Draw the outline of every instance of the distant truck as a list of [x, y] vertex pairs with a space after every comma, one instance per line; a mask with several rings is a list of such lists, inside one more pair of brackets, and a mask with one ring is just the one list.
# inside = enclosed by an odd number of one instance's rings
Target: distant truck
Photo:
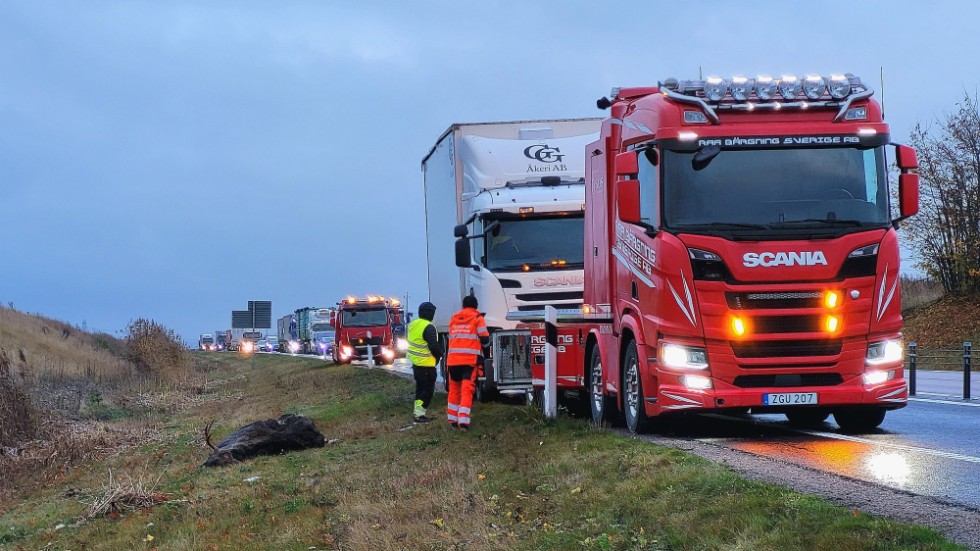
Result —
[[209, 333], [205, 333], [200, 335], [198, 347], [200, 350], [207, 351], [213, 351], [217, 350], [214, 335]]
[[336, 333], [336, 342], [332, 352], [333, 359], [336, 363], [345, 364], [355, 360], [366, 360], [381, 364], [392, 364], [397, 354], [393, 325], [401, 324], [404, 314], [399, 300], [370, 295], [365, 298], [358, 298], [351, 296], [338, 303], [331, 321]]
[[238, 351], [242, 350], [242, 343], [246, 341], [250, 342], [254, 344], [257, 340], [263, 337], [262, 333], [259, 331], [254, 331], [248, 328], [233, 328], [226, 331], [227, 349], [231, 351]]
[[226, 330], [219, 330], [215, 332], [215, 343], [217, 351], [222, 351], [227, 349], [227, 334]]
[[[463, 295], [474, 294], [492, 334], [515, 329], [519, 323], [508, 319], [508, 314], [542, 310], [547, 304], [560, 309], [581, 309], [583, 301], [583, 262], [586, 146], [598, 137], [602, 118], [581, 118], [450, 125], [422, 161], [426, 221], [429, 300], [438, 306], [433, 322], [445, 345], [451, 315], [460, 308]], [[533, 388], [530, 368], [498, 372], [491, 362], [478, 382], [479, 396], [491, 396], [497, 392], [524, 393]]]
[[327, 355], [332, 352], [331, 348], [333, 344], [334, 334], [334, 328], [331, 324], [332, 310], [327, 308], [308, 307], [295, 310], [296, 330], [296, 338], [299, 343], [301, 352], [305, 354]]
[[300, 351], [300, 346], [297, 333], [296, 314], [292, 313], [277, 319], [277, 330], [279, 351], [287, 353], [295, 354]]

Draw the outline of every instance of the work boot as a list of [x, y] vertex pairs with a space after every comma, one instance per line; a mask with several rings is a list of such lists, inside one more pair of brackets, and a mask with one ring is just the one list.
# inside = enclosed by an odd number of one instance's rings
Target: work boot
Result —
[[415, 423], [428, 423], [432, 420], [431, 419], [424, 415], [420, 415], [422, 416], [415, 417], [414, 420]]
[[461, 424], [458, 426], [459, 430], [463, 431], [468, 432], [470, 428], [469, 424]]

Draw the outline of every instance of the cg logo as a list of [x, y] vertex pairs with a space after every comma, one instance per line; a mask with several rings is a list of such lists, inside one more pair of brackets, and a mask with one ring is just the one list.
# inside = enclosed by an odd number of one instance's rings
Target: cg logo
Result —
[[548, 163], [561, 162], [564, 156], [564, 155], [560, 153], [560, 148], [553, 148], [542, 144], [538, 144], [527, 147], [524, 151], [525, 156], [536, 161]]

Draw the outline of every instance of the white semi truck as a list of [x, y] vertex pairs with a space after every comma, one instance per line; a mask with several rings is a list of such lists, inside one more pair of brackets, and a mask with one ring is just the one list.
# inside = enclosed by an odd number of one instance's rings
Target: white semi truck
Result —
[[[429, 300], [438, 306], [434, 323], [442, 339], [447, 338], [449, 319], [461, 306], [462, 297], [471, 294], [477, 298], [488, 327], [494, 335], [494, 351], [503, 337], [518, 324], [507, 319], [507, 313], [542, 310], [548, 304], [560, 309], [581, 308], [583, 297], [584, 175], [586, 145], [597, 140], [602, 118], [585, 118], [465, 124], [453, 124], [439, 137], [422, 162], [426, 218]], [[508, 358], [503, 362], [489, 362], [477, 388], [482, 397], [496, 393], [524, 393], [531, 388], [530, 362]]]

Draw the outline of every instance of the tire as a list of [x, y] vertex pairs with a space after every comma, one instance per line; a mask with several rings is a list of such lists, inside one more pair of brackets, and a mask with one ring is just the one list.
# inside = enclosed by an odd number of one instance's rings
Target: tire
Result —
[[886, 413], [885, 409], [878, 407], [861, 408], [840, 410], [834, 412], [834, 416], [835, 420], [843, 432], [852, 433], [862, 433], [869, 432], [877, 428], [883, 421]]
[[807, 408], [788, 411], [785, 414], [790, 425], [797, 427], [814, 427], [819, 426], [824, 423], [831, 413], [827, 410], [822, 408]]
[[614, 400], [605, 395], [602, 378], [602, 367], [600, 350], [597, 344], [592, 349], [589, 366], [589, 399], [593, 425], [600, 426], [614, 423], [616, 417], [615, 404]]
[[495, 388], [489, 388], [486, 381], [478, 381], [476, 384], [475, 398], [481, 403], [490, 403], [499, 400], [499, 391]]
[[623, 408], [627, 429], [634, 434], [642, 434], [649, 431], [651, 423], [645, 412], [645, 398], [642, 386], [637, 348], [635, 341], [630, 341], [626, 349], [623, 370], [623, 390], [620, 394], [623, 398]]

